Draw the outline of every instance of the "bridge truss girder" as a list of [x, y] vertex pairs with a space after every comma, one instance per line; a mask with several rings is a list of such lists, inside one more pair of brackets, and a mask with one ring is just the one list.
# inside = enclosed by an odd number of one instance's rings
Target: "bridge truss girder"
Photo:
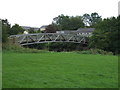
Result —
[[77, 34], [64, 34], [50, 33], [40, 33], [38, 34], [28, 34], [16, 35], [12, 35], [8, 38], [12, 38], [13, 42], [14, 42], [21, 45], [25, 45], [36, 44], [41, 43], [56, 42], [66, 42], [79, 43], [83, 43], [83, 44], [87, 42], [87, 37], [90, 37], [88, 36]]

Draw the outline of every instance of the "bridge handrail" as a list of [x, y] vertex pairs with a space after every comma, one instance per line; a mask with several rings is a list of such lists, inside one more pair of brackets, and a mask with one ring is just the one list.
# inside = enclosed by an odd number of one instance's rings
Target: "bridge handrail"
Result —
[[12, 35], [8, 37], [10, 38], [23, 36], [30, 36], [43, 35], [72, 35], [83, 36], [87, 36], [87, 37], [91, 35], [87, 35], [75, 33], [70, 34], [72, 33], [67, 34], [61, 33], [32, 33], [30, 34], [24, 34]]

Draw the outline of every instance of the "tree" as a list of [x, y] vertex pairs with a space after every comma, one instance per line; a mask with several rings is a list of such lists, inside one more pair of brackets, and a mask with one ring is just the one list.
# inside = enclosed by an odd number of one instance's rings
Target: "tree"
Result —
[[29, 33], [35, 33], [34, 28], [31, 28], [27, 31], [29, 31]]
[[105, 19], [95, 26], [96, 28], [96, 29], [93, 34], [93, 35], [90, 40], [90, 46], [93, 46], [91, 47], [102, 49], [107, 51], [111, 51], [115, 53], [120, 53], [119, 44], [120, 42], [118, 36], [120, 36], [120, 32], [118, 32], [120, 28], [120, 16], [116, 18], [114, 17]]
[[23, 33], [25, 30], [26, 29], [24, 29], [20, 26], [18, 24], [14, 24], [16, 25], [13, 25], [11, 29], [11, 33], [9, 34], [14, 35], [15, 35]]
[[102, 20], [101, 16], [97, 15], [99, 14], [95, 12], [96, 13], [92, 13], [91, 16], [91, 20], [90, 18], [91, 24], [91, 26], [94, 26]]
[[80, 16], [72, 17], [74, 16], [69, 17], [71, 16], [65, 16], [63, 14], [59, 15], [59, 16], [54, 18], [53, 20], [53, 24], [60, 30], [75, 30], [81, 27], [84, 27], [84, 24], [82, 20], [82, 17]]
[[74, 30], [78, 30], [76, 29], [84, 27], [84, 22], [83, 24], [82, 17], [80, 16], [72, 17], [74, 16], [70, 17], [70, 29]]
[[90, 26], [91, 24], [91, 20], [90, 22], [91, 16], [90, 15], [86, 13], [86, 14], [83, 15], [82, 18], [85, 25], [86, 26]]
[[9, 34], [10, 34], [10, 29], [11, 31], [10, 25], [7, 19], [3, 20], [2, 21], [2, 42], [7, 42]]
[[37, 33], [41, 33], [40, 29], [35, 32]]
[[57, 29], [54, 25], [51, 24], [47, 26], [45, 32], [48, 33], [56, 33]]
[[82, 16], [83, 21], [85, 24], [85, 26], [88, 26], [93, 27], [102, 20], [101, 15], [100, 17], [98, 13], [94, 12], [95, 13], [91, 13], [91, 15], [87, 14], [87, 13]]

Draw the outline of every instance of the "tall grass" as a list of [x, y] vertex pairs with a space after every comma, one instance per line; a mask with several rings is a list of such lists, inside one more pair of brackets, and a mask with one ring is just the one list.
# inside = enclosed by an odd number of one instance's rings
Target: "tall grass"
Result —
[[109, 55], [113, 55], [113, 53], [112, 52], [108, 52], [100, 49], [89, 49], [91, 50], [81, 51], [77, 51], [77, 53], [82, 54], [96, 54]]
[[49, 52], [46, 50], [39, 50], [35, 49], [25, 48], [19, 45], [12, 44], [8, 43], [3, 43], [2, 48], [4, 53], [5, 52], [11, 52], [24, 53], [36, 53]]
[[[17, 52], [17, 53], [43, 53], [43, 52], [49, 52], [47, 49], [42, 49], [40, 50], [40, 49], [35, 49], [35, 48], [26, 48], [19, 45], [11, 44], [11, 43], [3, 43], [2, 48], [3, 48], [3, 52]], [[73, 51], [73, 52], [75, 52], [80, 54], [102, 54], [102, 55], [113, 55], [113, 53], [112, 52], [108, 52], [100, 49], [89, 49], [89, 50], [84, 50], [84, 51]], [[58, 49], [60, 48], [58, 47]], [[52, 52], [51, 50], [50, 52]], [[71, 52], [72, 52], [72, 51]]]

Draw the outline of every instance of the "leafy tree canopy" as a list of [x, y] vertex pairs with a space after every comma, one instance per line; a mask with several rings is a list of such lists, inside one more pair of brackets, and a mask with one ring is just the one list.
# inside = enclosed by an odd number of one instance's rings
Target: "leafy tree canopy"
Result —
[[9, 34], [10, 34], [11, 26], [8, 21], [7, 19], [3, 20], [2, 21], [2, 42], [7, 42]]
[[98, 13], [94, 12], [95, 13], [87, 14], [87, 13], [82, 16], [83, 21], [86, 27], [87, 26], [93, 27], [98, 23], [102, 20], [102, 19], [100, 15]]
[[59, 16], [54, 18], [53, 21], [53, 25], [54, 25], [60, 30], [75, 30], [81, 27], [84, 27], [84, 22], [83, 24], [82, 17], [80, 16], [74, 16], [76, 17], [72, 16], [67, 16], [66, 14], [66, 16], [62, 14], [60, 15]]
[[103, 20], [98, 24], [94, 27], [96, 27], [96, 29], [93, 33], [93, 37], [92, 35], [90, 42], [90, 46], [94, 47], [95, 48], [103, 49], [107, 51], [111, 51], [115, 53], [120, 53], [119, 45], [120, 41], [118, 37], [120, 36], [120, 31], [119, 33], [120, 29], [119, 31], [120, 27], [120, 16], [116, 18], [114, 17], [108, 18]]
[[14, 24], [16, 25], [13, 25], [11, 29], [11, 33], [10, 34], [12, 35], [21, 34], [26, 30], [24, 29], [20, 26], [18, 24]]

